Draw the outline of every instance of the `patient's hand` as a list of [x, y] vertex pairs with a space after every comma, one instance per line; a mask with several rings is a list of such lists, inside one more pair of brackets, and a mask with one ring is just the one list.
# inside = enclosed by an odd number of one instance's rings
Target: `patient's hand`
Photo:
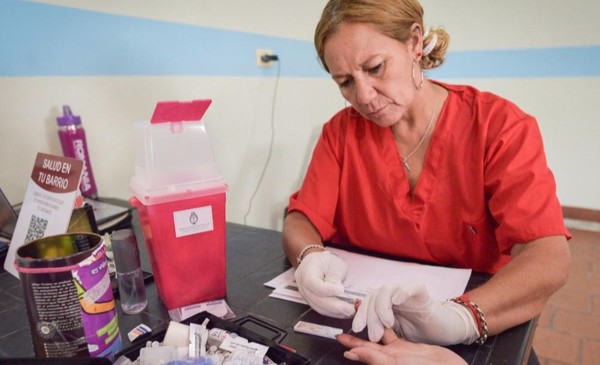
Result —
[[350, 360], [357, 361], [372, 365], [387, 365], [391, 364], [404, 365], [437, 365], [441, 364], [454, 365], [466, 365], [466, 363], [460, 356], [448, 349], [440, 346], [414, 343], [398, 337], [392, 329], [386, 328], [384, 332], [381, 343], [376, 343], [367, 341], [348, 334], [343, 334], [336, 336], [338, 342], [351, 349], [344, 353], [344, 357]]

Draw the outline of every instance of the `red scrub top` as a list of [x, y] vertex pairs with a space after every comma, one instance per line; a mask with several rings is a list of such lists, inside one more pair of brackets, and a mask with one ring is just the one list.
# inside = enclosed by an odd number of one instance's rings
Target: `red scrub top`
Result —
[[510, 250], [513, 245], [549, 235], [569, 235], [564, 225], [561, 207], [557, 197], [554, 177], [547, 165], [541, 136], [536, 120], [509, 101], [492, 94], [467, 86], [450, 85], [436, 82], [450, 91], [428, 147], [422, 172], [411, 197], [408, 182], [391, 129], [380, 127], [347, 108], [339, 112], [324, 125], [301, 189], [290, 197], [288, 211], [298, 211], [306, 215], [320, 233], [324, 241], [357, 246], [367, 250], [454, 267], [471, 268], [476, 271], [495, 273], [510, 260]]

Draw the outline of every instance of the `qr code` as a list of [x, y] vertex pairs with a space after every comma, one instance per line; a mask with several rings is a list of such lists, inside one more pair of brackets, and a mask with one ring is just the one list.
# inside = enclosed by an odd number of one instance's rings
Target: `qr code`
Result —
[[32, 215], [29, 226], [26, 236], [25, 241], [26, 243], [43, 237], [48, 224], [48, 220]]

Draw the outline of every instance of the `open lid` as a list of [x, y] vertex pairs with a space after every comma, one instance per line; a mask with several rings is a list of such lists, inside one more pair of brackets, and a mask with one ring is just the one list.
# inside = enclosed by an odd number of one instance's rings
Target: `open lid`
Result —
[[135, 173], [130, 182], [130, 187], [136, 197], [146, 206], [163, 202], [191, 198], [227, 190], [227, 186], [217, 168], [206, 126], [200, 120], [204, 115], [213, 100], [207, 99], [186, 101], [162, 101], [157, 103], [150, 122], [146, 121], [134, 123]]
[[203, 116], [212, 102], [212, 99], [200, 99], [202, 100], [182, 101], [166, 101], [158, 102], [151, 118], [151, 124], [170, 122], [195, 121], [199, 121]]

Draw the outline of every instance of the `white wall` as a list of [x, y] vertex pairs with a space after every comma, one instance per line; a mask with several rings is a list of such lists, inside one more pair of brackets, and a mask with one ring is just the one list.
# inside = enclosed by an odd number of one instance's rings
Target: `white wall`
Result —
[[[600, 78], [596, 68], [595, 75], [587, 77], [571, 77], [516, 79], [474, 79], [448, 80], [457, 83], [468, 83], [485, 90], [490, 90], [512, 100], [524, 110], [537, 118], [543, 135], [548, 160], [557, 180], [558, 192], [562, 205], [600, 210], [600, 142], [600, 116], [594, 111], [600, 92]], [[600, 46], [600, 24], [596, 16], [600, 13], [600, 2], [589, 0], [574, 2], [566, 2], [559, 0], [538, 1], [532, 0], [511, 0], [498, 2], [461, 0], [457, 1], [437, 1], [421, 1], [426, 11], [426, 23], [444, 26], [451, 35], [451, 50], [536, 49], [548, 47]], [[573, 57], [572, 62], [574, 68], [579, 60]], [[600, 65], [600, 58], [593, 62]]]
[[[13, 203], [22, 200], [35, 156], [38, 151], [60, 154], [55, 118], [61, 105], [69, 103], [76, 114], [80, 114], [87, 133], [92, 165], [101, 196], [127, 198], [131, 195], [128, 184], [133, 173], [132, 122], [147, 120], [157, 100], [212, 98], [214, 102], [204, 118], [210, 134], [219, 169], [230, 187], [227, 205], [227, 221], [242, 223], [268, 153], [271, 129], [271, 110], [276, 79], [272, 77], [168, 76], [73, 76], [69, 77], [0, 77], [0, 118], [2, 141], [0, 145], [0, 185]], [[557, 179], [559, 197], [564, 205], [600, 210], [600, 194], [596, 193], [600, 182], [600, 126], [595, 104], [600, 86], [600, 76], [586, 77], [443, 80], [455, 83], [468, 83], [507, 97], [538, 118], [546, 144], [547, 156]], [[600, 45], [600, 27], [594, 16], [600, 13], [599, 3], [594, 0], [567, 2], [557, 0], [482, 2], [464, 0], [444, 1], [422, 0], [426, 13], [425, 24], [444, 25], [452, 37], [451, 51], [590, 45]], [[275, 139], [272, 157], [246, 223], [250, 225], [276, 229], [281, 229], [283, 211], [288, 197], [299, 185], [321, 125], [344, 104], [333, 82], [325, 78], [282, 77], [278, 84], [274, 117]], [[45, 3], [82, 8], [97, 11], [311, 41], [314, 28], [325, 1], [291, 1], [269, 0], [252, 1], [186, 0], [171, 1], [147, 0], [106, 0], [100, 1], [46, 0]]]

